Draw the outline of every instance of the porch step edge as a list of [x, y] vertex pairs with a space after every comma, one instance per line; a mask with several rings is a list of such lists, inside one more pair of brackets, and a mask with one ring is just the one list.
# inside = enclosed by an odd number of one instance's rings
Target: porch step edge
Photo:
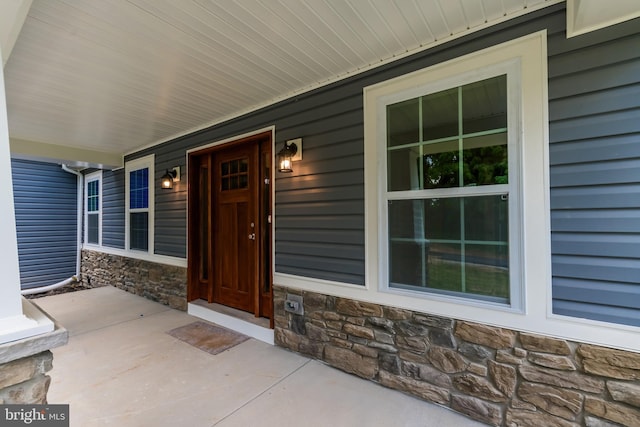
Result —
[[188, 314], [204, 320], [224, 327], [274, 346], [274, 330], [262, 327], [226, 314], [220, 313], [214, 310], [192, 303], [188, 303]]

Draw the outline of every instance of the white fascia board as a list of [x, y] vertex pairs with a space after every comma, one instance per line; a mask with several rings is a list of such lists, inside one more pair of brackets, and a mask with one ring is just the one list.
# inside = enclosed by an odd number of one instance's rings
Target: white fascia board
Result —
[[11, 157], [18, 159], [58, 163], [77, 168], [95, 168], [111, 170], [123, 167], [123, 156], [119, 153], [110, 153], [76, 147], [67, 146], [37, 142], [14, 138], [10, 138]]
[[640, 17], [640, 2], [637, 0], [617, 0], [613, 1], [593, 0], [567, 0], [567, 38], [576, 36], [600, 29], [629, 20]]

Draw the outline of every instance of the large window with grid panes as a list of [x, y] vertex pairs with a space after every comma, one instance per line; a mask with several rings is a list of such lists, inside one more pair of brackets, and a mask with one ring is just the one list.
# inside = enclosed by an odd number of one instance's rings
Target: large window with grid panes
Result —
[[388, 290], [413, 292], [513, 306], [522, 293], [519, 277], [520, 241], [520, 177], [518, 124], [520, 117], [518, 93], [519, 79], [515, 63], [505, 63], [435, 82], [383, 97], [378, 105], [378, 117], [383, 117], [379, 147], [381, 171], [380, 205], [384, 283]]

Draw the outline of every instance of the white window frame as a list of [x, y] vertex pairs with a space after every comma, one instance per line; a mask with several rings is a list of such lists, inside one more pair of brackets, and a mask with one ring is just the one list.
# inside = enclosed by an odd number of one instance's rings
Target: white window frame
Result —
[[[102, 184], [103, 173], [101, 170], [85, 175], [84, 180], [84, 197], [83, 201], [84, 205], [84, 244], [90, 246], [102, 246], [102, 217], [103, 195], [103, 188]], [[97, 213], [91, 213], [91, 215], [98, 215], [98, 243], [90, 243], [88, 240], [88, 219], [90, 214], [88, 210], [88, 183], [98, 181], [98, 209]]]
[[[152, 154], [147, 156], [132, 160], [125, 163], [125, 250], [130, 252], [154, 254], [154, 244], [155, 190], [155, 171], [154, 166], [156, 157]], [[130, 209], [130, 172], [137, 170], [148, 168], [149, 183], [148, 192], [148, 208], [142, 209]], [[148, 212], [148, 251], [130, 248], [130, 214], [136, 212]]]
[[[372, 291], [391, 301], [402, 300], [404, 306], [445, 316], [513, 327], [526, 324], [535, 307], [547, 307], [547, 302], [540, 303], [535, 291], [550, 285], [551, 277], [548, 162], [548, 147], [546, 34], [542, 32], [477, 52], [366, 88], [364, 93], [365, 121], [365, 175], [366, 282]], [[396, 289], [388, 287], [386, 201], [386, 105], [392, 103], [486, 79], [501, 74], [507, 74], [508, 98], [509, 191], [510, 270], [511, 295], [510, 304], [500, 304], [475, 299]], [[481, 185], [474, 190], [483, 191]]]

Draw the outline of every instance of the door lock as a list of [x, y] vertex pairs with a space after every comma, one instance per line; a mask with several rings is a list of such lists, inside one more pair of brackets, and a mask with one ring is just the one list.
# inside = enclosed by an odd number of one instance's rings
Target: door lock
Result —
[[249, 234], [248, 238], [251, 240], [255, 240], [256, 238], [256, 237], [255, 233], [250, 233], [252, 234]]

